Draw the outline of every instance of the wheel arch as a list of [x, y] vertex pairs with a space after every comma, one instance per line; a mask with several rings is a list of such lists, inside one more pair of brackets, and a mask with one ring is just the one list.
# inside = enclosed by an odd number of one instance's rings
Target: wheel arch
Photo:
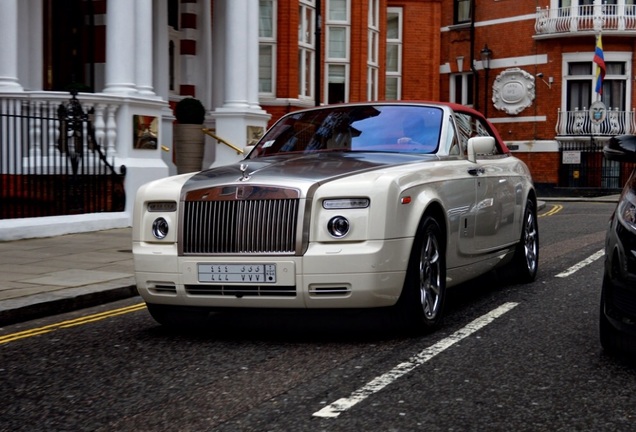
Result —
[[448, 226], [446, 218], [446, 213], [441, 203], [437, 201], [431, 201], [428, 206], [424, 209], [419, 222], [417, 231], [416, 236], [420, 235], [421, 231], [423, 227], [423, 221], [429, 216], [435, 219], [439, 225], [441, 233], [443, 237], [443, 241], [441, 245], [445, 253], [447, 251], [449, 234], [448, 231]]

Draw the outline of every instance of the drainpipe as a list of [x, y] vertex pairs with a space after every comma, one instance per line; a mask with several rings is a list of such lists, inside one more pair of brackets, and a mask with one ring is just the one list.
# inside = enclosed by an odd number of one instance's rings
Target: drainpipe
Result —
[[475, 7], [476, 0], [471, 0], [471, 14], [470, 37], [470, 65], [473, 76], [473, 99], [474, 103], [473, 105], [476, 110], [479, 110], [479, 75], [474, 63], [475, 37], [475, 16], [476, 12]]

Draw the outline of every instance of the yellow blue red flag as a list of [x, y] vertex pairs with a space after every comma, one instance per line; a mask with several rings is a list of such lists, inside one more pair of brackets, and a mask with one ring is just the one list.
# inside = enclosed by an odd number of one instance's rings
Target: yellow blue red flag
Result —
[[604, 57], [602, 42], [602, 35], [598, 34], [597, 38], [595, 52], [594, 56], [593, 61], [597, 66], [596, 75], [596, 87], [595, 92], [602, 96], [603, 88], [603, 81], [605, 77], [606, 71], [606, 67]]

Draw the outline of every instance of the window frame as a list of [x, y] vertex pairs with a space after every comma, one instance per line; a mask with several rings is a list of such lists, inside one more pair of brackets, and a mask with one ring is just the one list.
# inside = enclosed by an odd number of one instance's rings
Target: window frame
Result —
[[[276, 80], [277, 42], [277, 0], [260, 0], [259, 3], [259, 82], [259, 96], [272, 97], [276, 94]], [[269, 72], [269, 81], [270, 91], [262, 91], [262, 81], [261, 68], [262, 48], [266, 47], [272, 51], [269, 54], [270, 61]], [[265, 36], [261, 35], [260, 23], [262, 18], [261, 11], [262, 13], [262, 3], [269, 3], [271, 6], [271, 17], [269, 17], [271, 21], [271, 35]]]
[[[454, 24], [463, 24], [470, 23], [472, 19], [472, 0], [454, 0], [453, 19]], [[468, 10], [466, 16], [460, 16], [462, 13], [462, 6], [467, 6]]]
[[[315, 100], [314, 92], [316, 52], [315, 29], [315, 17], [316, 11], [315, 4], [315, 0], [300, 0], [298, 5], [299, 9], [298, 59], [298, 97], [302, 100]], [[308, 35], [307, 39], [301, 36]], [[309, 19], [306, 18], [309, 13]]]
[[[595, 67], [589, 53], [564, 53], [562, 59], [562, 63], [563, 77], [562, 75], [563, 88], [561, 106], [568, 111], [571, 89], [570, 83], [577, 81], [583, 81], [589, 83], [590, 91], [590, 99], [586, 106], [578, 107], [580, 109], [586, 109], [599, 97], [594, 90], [596, 82]], [[632, 93], [631, 67], [633, 56], [633, 52], [609, 52], [605, 51], [604, 56], [606, 64], [619, 63], [624, 64], [623, 74], [619, 75], [606, 74], [605, 78], [605, 82], [612, 81], [620, 81], [624, 82], [625, 88], [623, 103], [626, 111], [632, 104], [631, 91]], [[580, 75], [570, 75], [569, 71], [571, 63], [588, 63], [591, 65], [590, 74]], [[601, 100], [607, 105], [606, 100], [608, 96], [604, 90]], [[608, 105], [608, 108], [615, 108]], [[570, 107], [572, 110], [577, 107]]]
[[[326, 42], [325, 59], [323, 67], [324, 73], [324, 99], [327, 103], [348, 102], [350, 89], [351, 37], [351, 0], [343, 0], [346, 8], [345, 15], [347, 19], [332, 19], [329, 14], [329, 8], [331, 0], [327, 0], [327, 14], [325, 22], [325, 38]], [[331, 66], [340, 67], [344, 67], [344, 88], [342, 92], [338, 91], [338, 94], [342, 93], [343, 100], [334, 100], [329, 97], [336, 92], [330, 87], [335, 83], [331, 80], [337, 76], [330, 74]], [[332, 41], [331, 36], [334, 29], [344, 30], [344, 57], [335, 57], [331, 56]]]
[[[390, 16], [395, 15], [397, 16], [398, 29], [398, 38], [389, 38], [389, 33], [387, 30], [387, 36], [385, 50], [386, 59], [385, 76], [385, 99], [390, 100], [401, 100], [402, 96], [402, 63], [403, 41], [403, 27], [404, 9], [401, 7], [389, 7], [387, 10], [387, 29], [388, 27], [388, 21]], [[389, 70], [389, 50], [393, 48], [395, 46], [397, 55], [396, 66], [396, 70]], [[395, 99], [389, 90], [390, 86], [389, 83], [395, 81]]]
[[378, 100], [379, 88], [379, 56], [380, 34], [379, 14], [380, 14], [379, 0], [369, 0], [368, 21], [368, 42], [367, 65], [367, 100], [374, 101]]
[[[449, 77], [449, 101], [463, 105], [472, 107], [474, 104], [474, 76], [472, 72], [461, 72], [459, 73], [451, 73]], [[461, 82], [461, 91], [457, 92], [457, 85], [458, 77]], [[458, 98], [458, 94], [461, 99]]]

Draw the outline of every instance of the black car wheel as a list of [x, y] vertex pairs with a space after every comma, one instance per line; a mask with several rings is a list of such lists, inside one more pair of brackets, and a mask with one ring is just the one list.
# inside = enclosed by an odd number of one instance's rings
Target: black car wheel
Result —
[[417, 333], [434, 329], [439, 326], [443, 318], [444, 306], [446, 294], [446, 268], [444, 244], [440, 226], [434, 218], [427, 216], [423, 221], [412, 250], [402, 295], [398, 304], [398, 312], [402, 318], [406, 318], [410, 325]]
[[513, 273], [521, 282], [526, 283], [534, 281], [538, 271], [539, 249], [539, 237], [535, 205], [532, 200], [528, 199], [525, 207], [521, 237], [516, 249], [512, 264]]

